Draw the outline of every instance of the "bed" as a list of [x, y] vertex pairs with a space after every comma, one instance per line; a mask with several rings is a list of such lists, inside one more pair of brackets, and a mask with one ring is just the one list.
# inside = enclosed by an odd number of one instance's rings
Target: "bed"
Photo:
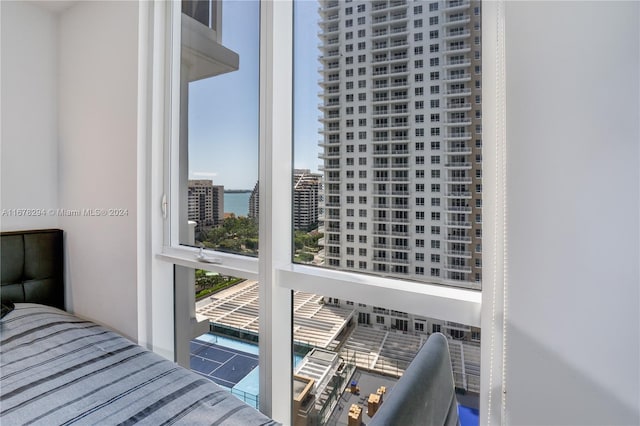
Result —
[[63, 234], [61, 230], [31, 231], [2, 233], [0, 252], [3, 315], [0, 322], [0, 424], [7, 425], [39, 424], [43, 425], [90, 424], [126, 425], [136, 423], [154, 425], [184, 424], [189, 425], [273, 425], [277, 423], [241, 401], [213, 382], [162, 357], [93, 322], [84, 320], [64, 311]]

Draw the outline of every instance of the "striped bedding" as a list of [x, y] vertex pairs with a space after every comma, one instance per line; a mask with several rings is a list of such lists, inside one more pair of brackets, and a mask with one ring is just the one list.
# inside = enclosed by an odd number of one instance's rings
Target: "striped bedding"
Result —
[[157, 426], [173, 424], [196, 425], [276, 425], [277, 423], [242, 402], [214, 383], [159, 356], [102, 327], [51, 307], [33, 304], [16, 304], [15, 309], [0, 320], [0, 425], [39, 424], [44, 425], [81, 424], [127, 425], [137, 423]]

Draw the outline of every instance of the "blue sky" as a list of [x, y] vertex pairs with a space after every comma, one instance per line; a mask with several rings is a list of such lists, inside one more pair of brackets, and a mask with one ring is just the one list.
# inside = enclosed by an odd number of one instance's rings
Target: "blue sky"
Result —
[[[193, 179], [212, 179], [215, 184], [224, 185], [226, 189], [252, 189], [258, 177], [258, 143], [259, 53], [259, 2], [252, 0], [225, 0], [223, 4], [223, 44], [240, 55], [240, 66], [238, 71], [191, 83], [189, 97], [189, 176]], [[318, 155], [319, 99], [318, 72], [317, 1], [300, 1], [296, 3], [295, 54], [295, 65], [296, 79], [294, 87], [295, 122], [294, 127], [295, 158], [294, 163], [296, 168], [306, 168], [316, 171], [319, 163]]]

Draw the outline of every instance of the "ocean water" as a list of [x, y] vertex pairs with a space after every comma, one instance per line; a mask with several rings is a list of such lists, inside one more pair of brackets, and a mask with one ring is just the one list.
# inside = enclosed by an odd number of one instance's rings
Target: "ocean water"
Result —
[[245, 192], [241, 193], [224, 193], [224, 213], [234, 213], [237, 217], [242, 216], [248, 216], [249, 200], [252, 192]]

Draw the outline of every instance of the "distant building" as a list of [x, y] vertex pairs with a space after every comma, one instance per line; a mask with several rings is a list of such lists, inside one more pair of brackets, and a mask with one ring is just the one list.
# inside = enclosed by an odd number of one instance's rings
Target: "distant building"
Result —
[[188, 180], [188, 219], [197, 222], [198, 226], [215, 226], [222, 222], [224, 215], [224, 186], [218, 185], [213, 185], [212, 180]]
[[256, 183], [252, 192], [249, 199], [249, 204], [248, 217], [253, 219], [258, 220], [259, 214], [259, 182]]
[[310, 230], [318, 225], [319, 213], [319, 197], [321, 196], [322, 184], [322, 175], [318, 174], [310, 173], [310, 170], [295, 169], [293, 179], [293, 228], [296, 230]]
[[[322, 181], [322, 175], [312, 173], [307, 169], [295, 169], [292, 181], [293, 189], [293, 228], [296, 230], [308, 230], [318, 225], [319, 215], [319, 197], [321, 197]], [[259, 215], [259, 182], [257, 182], [251, 194], [249, 201], [249, 208], [248, 217], [258, 219]]]

